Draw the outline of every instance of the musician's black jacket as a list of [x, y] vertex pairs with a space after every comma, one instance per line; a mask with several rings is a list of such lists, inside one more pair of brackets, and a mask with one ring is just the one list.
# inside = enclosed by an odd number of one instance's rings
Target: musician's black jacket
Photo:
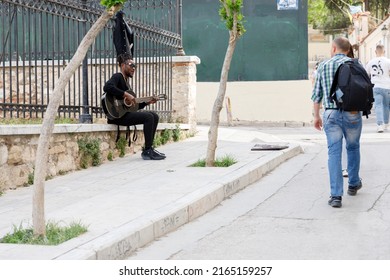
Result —
[[[106, 92], [106, 94], [110, 94], [116, 96], [114, 97], [120, 100], [123, 100], [123, 96], [125, 92], [129, 90], [129, 91], [133, 92], [133, 91], [126, 82], [122, 74], [123, 73], [116, 73], [106, 82], [103, 88], [104, 92]], [[139, 109], [143, 109], [147, 104], [144, 102], [140, 103], [139, 104]], [[131, 94], [135, 95], [135, 92]]]

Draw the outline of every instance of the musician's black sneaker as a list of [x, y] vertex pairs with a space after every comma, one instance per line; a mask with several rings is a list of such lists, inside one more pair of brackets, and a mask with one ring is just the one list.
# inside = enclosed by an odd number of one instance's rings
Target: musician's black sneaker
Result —
[[145, 150], [144, 150], [141, 155], [144, 160], [161, 160], [165, 159], [165, 157], [154, 152], [152, 148], [150, 148]]
[[[167, 156], [163, 153], [157, 150], [152, 147], [151, 149], [156, 153], [164, 157], [165, 159], [166, 157]], [[142, 149], [143, 153], [145, 150], [145, 149], [143, 146]]]
[[165, 159], [166, 155], [165, 154], [159, 151], [158, 151], [152, 147], [151, 149], [156, 153], [164, 157]]

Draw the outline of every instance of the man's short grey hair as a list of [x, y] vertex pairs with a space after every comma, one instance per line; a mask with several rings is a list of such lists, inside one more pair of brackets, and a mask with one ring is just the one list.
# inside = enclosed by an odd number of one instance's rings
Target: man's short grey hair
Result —
[[383, 53], [385, 49], [383, 44], [378, 44], [376, 47], [376, 51]]
[[343, 52], [349, 52], [351, 45], [348, 39], [344, 37], [338, 37], [333, 40], [333, 41], [337, 48], [338, 49]]

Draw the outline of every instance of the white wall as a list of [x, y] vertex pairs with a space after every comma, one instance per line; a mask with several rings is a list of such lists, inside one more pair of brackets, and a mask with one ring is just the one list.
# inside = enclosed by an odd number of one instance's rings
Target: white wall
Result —
[[[385, 24], [389, 30], [390, 24], [390, 18], [388, 17], [385, 21], [380, 23], [377, 27], [369, 32], [367, 36], [363, 36], [364, 34], [359, 35], [360, 30], [356, 28], [354, 30], [350, 35], [349, 38], [352, 44], [359, 44], [359, 59], [365, 66], [372, 58], [376, 57], [375, 52], [376, 45], [381, 44], [385, 45], [386, 55], [388, 58], [390, 55], [390, 34], [388, 33], [386, 37], [383, 36], [382, 29]], [[355, 21], [355, 25], [358, 25], [359, 23]], [[367, 32], [368, 30], [368, 21], [367, 24]]]
[[[226, 95], [231, 100], [232, 114], [233, 120], [243, 122], [265, 122], [298, 123], [310, 123], [312, 119], [311, 84], [310, 80], [304, 80], [300, 81], [278, 81], [256, 82], [229, 82], [227, 86]], [[198, 82], [197, 86], [196, 109], [197, 121], [202, 123], [210, 121], [212, 109], [218, 90], [219, 82]], [[225, 103], [220, 115], [222, 123], [227, 123], [227, 118]]]
[[321, 61], [325, 59], [329, 59], [331, 56], [331, 52], [330, 54], [331, 48], [331, 42], [309, 42], [308, 47], [308, 55], [309, 61]]
[[376, 45], [379, 44], [384, 44], [386, 51], [386, 56], [389, 57], [388, 44], [388, 39], [389, 39], [388, 35], [385, 42], [381, 29], [383, 27], [383, 23], [377, 27], [378, 28], [371, 32], [369, 36], [367, 36], [359, 48], [359, 58], [361, 62], [365, 65], [366, 64], [373, 58], [376, 56], [375, 53]]

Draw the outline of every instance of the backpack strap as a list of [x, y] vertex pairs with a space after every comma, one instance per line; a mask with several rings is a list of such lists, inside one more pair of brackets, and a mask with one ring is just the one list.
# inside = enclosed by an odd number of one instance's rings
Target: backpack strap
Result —
[[137, 142], [136, 141], [138, 137], [137, 132], [137, 128], [135, 124], [134, 126], [133, 139], [132, 138], [133, 142]]
[[[134, 126], [134, 130], [132, 139], [130, 136], [131, 133], [130, 126], [127, 126], [126, 131], [126, 140], [128, 140], [128, 144], [129, 148], [131, 146], [131, 142], [136, 142], [136, 141], [138, 138], [137, 132], [137, 128], [135, 124]], [[117, 131], [116, 144], [119, 141], [120, 137], [120, 125], [117, 125]]]
[[338, 108], [339, 106], [339, 104], [335, 93], [337, 89], [338, 85], [338, 83], [339, 73], [341, 68], [344, 63], [343, 63], [338, 66], [338, 67], [333, 78], [333, 79], [329, 95], [330, 99], [334, 101], [336, 104]]
[[120, 137], [120, 127], [121, 126], [117, 125], [117, 132], [116, 143], [119, 141]]
[[129, 148], [131, 146], [131, 142], [136, 142], [137, 138], [138, 138], [137, 133], [137, 128], [135, 124], [134, 126], [134, 130], [132, 139], [130, 136], [131, 133], [130, 126], [127, 126], [126, 133], [126, 140], [128, 140], [128, 144]]

